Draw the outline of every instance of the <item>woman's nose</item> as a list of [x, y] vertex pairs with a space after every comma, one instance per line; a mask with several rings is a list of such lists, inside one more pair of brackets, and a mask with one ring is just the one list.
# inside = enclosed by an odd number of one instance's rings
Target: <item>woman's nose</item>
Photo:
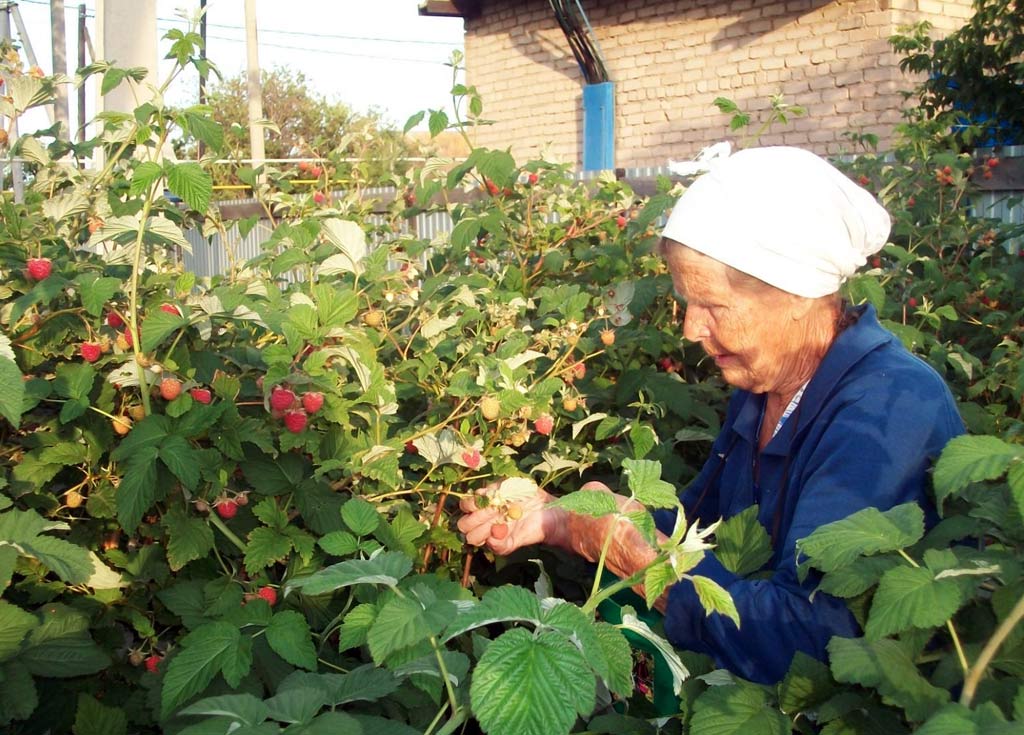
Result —
[[684, 313], [683, 330], [683, 335], [686, 340], [696, 343], [701, 341], [710, 336], [707, 320], [707, 311], [698, 306], [691, 305], [688, 304]]

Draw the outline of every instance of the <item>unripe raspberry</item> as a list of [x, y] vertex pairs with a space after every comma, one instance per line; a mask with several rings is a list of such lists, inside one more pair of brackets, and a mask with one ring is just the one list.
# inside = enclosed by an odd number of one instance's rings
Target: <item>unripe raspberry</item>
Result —
[[616, 336], [615, 331], [611, 329], [603, 329], [600, 334], [600, 339], [603, 345], [610, 346], [614, 344]]
[[501, 406], [497, 398], [490, 396], [486, 396], [481, 399], [479, 406], [481, 413], [485, 420], [492, 421], [496, 420], [500, 416]]
[[167, 401], [172, 401], [180, 395], [182, 388], [182, 382], [175, 378], [164, 378], [160, 383], [160, 393], [162, 398]]

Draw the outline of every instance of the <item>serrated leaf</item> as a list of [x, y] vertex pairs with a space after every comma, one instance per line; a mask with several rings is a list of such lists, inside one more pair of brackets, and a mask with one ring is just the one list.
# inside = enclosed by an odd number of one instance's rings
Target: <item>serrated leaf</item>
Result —
[[[265, 701], [269, 713], [269, 717], [275, 720], [291, 724], [312, 722], [317, 713], [324, 707], [327, 701], [327, 693], [323, 687], [304, 686], [294, 687], [287, 687], [282, 686], [275, 695]], [[310, 732], [310, 729], [302, 728], [302, 732]], [[352, 730], [343, 729], [339, 732], [351, 732]]]
[[866, 638], [876, 639], [912, 628], [929, 628], [942, 625], [956, 612], [960, 604], [960, 596], [957, 583], [951, 579], [935, 579], [933, 572], [924, 567], [899, 566], [884, 573], [874, 596], [865, 630]]
[[797, 542], [798, 550], [809, 557], [812, 565], [825, 572], [829, 572], [851, 563], [859, 556], [899, 550], [916, 543], [924, 534], [924, 513], [916, 503], [907, 503], [895, 507], [883, 513], [875, 508], [866, 508], [844, 519], [819, 527], [810, 536]]
[[312, 671], [316, 671], [317, 661], [316, 650], [313, 645], [309, 626], [304, 616], [295, 611], [287, 610], [275, 614], [266, 630], [267, 640], [273, 650], [286, 661], [291, 664]]
[[204, 690], [221, 670], [229, 658], [234, 657], [240, 641], [239, 629], [226, 622], [218, 621], [201, 625], [182, 639], [182, 650], [171, 659], [162, 683], [161, 700], [161, 716], [165, 718], [194, 695]]
[[390, 671], [367, 664], [356, 668], [344, 675], [326, 675], [322, 677], [328, 694], [328, 704], [335, 707], [355, 701], [376, 701], [392, 693], [399, 688], [400, 682]]
[[159, 458], [187, 489], [195, 491], [200, 479], [200, 465], [197, 454], [189, 442], [179, 435], [169, 435], [162, 441], [159, 450]]
[[550, 505], [565, 509], [573, 513], [595, 517], [600, 517], [617, 513], [619, 509], [614, 494], [593, 490], [580, 490], [562, 496]]
[[711, 687], [696, 700], [691, 725], [692, 731], [704, 735], [788, 735], [791, 731], [789, 721], [780, 711], [769, 705], [764, 691], [753, 684], [742, 683], [738, 684]]
[[470, 688], [471, 707], [485, 732], [515, 733], [519, 735], [561, 735], [569, 731], [578, 714], [586, 714], [593, 708], [595, 695], [594, 677], [580, 651], [561, 635], [551, 631], [545, 631], [535, 636], [523, 629], [513, 629], [505, 633], [491, 643], [477, 664]]
[[634, 686], [632, 671], [632, 655], [629, 643], [623, 634], [615, 626], [600, 620], [594, 624], [595, 638], [607, 664], [604, 679], [609, 690], [625, 698], [629, 696]]
[[130, 185], [130, 193], [133, 197], [137, 197], [147, 192], [156, 181], [163, 177], [164, 173], [163, 167], [158, 163], [150, 161], [145, 161], [138, 165], [132, 174]]
[[5, 356], [0, 356], [0, 413], [13, 427], [18, 428], [25, 404], [25, 383], [19, 368], [13, 360]]
[[382, 519], [375, 506], [364, 499], [357, 496], [350, 499], [342, 506], [341, 511], [342, 518], [348, 528], [358, 536], [368, 536], [376, 530]]
[[629, 488], [635, 499], [649, 508], [672, 508], [678, 506], [678, 500], [676, 490], [673, 485], [660, 479], [662, 470], [660, 461], [625, 459], [622, 464]]
[[911, 720], [920, 721], [925, 719], [934, 711], [950, 700], [950, 691], [933, 686], [922, 676], [914, 662], [899, 642], [889, 639], [871, 641], [861, 638], [846, 638], [834, 637], [828, 644], [831, 671], [836, 681], [861, 685], [875, 688], [886, 703], [903, 708]]
[[32, 674], [43, 677], [66, 678], [94, 674], [110, 666], [110, 660], [106, 652], [93, 641], [89, 634], [89, 620], [84, 614], [61, 604], [50, 604], [38, 609], [37, 616], [40, 624], [31, 630], [20, 655], [20, 660]]
[[397, 552], [383, 552], [369, 559], [359, 559], [347, 560], [325, 568], [308, 577], [296, 580], [293, 584], [306, 594], [313, 595], [322, 594], [357, 584], [382, 584], [393, 587], [412, 570], [412, 560], [404, 554]]
[[103, 312], [105, 306], [121, 289], [122, 285], [119, 279], [111, 277], [96, 277], [93, 273], [91, 279], [84, 274], [75, 279], [80, 288], [82, 304], [92, 316], [100, 316]]
[[15, 660], [0, 664], [0, 676], [4, 685], [0, 688], [0, 725], [4, 725], [13, 720], [28, 720], [39, 704], [38, 694], [32, 676], [24, 665]]
[[536, 596], [524, 588], [516, 586], [501, 586], [488, 591], [479, 603], [463, 602], [458, 603], [458, 612], [445, 631], [444, 643], [472, 629], [498, 622], [508, 622], [515, 621], [539, 624], [541, 617], [540, 605]]
[[243, 725], [254, 726], [266, 720], [269, 715], [269, 711], [263, 701], [248, 693], [208, 697], [198, 701], [179, 711], [178, 715], [188, 715], [218, 717], [226, 717]]
[[94, 566], [87, 549], [59, 538], [43, 535], [39, 535], [19, 543], [24, 555], [37, 559], [46, 567], [58, 575], [61, 579], [70, 584], [85, 584], [94, 572]]
[[824, 575], [819, 585], [819, 590], [837, 597], [849, 598], [858, 596], [877, 583], [884, 573], [898, 564], [896, 560], [889, 556], [859, 557], [848, 565]]
[[74, 735], [124, 735], [127, 731], [127, 715], [122, 709], [103, 704], [91, 696], [81, 692], [78, 696], [74, 727]]
[[377, 611], [376, 606], [370, 603], [362, 603], [349, 610], [342, 623], [339, 633], [339, 640], [338, 649], [340, 653], [355, 647], [365, 645], [369, 631], [376, 617]]
[[1013, 462], [1019, 462], [1024, 455], [1024, 448], [1010, 444], [994, 436], [982, 436], [964, 435], [952, 439], [943, 450], [935, 465], [933, 476], [936, 498], [940, 506], [946, 498], [962, 490], [973, 482], [995, 479], [1005, 473]]
[[0, 599], [0, 661], [11, 658], [19, 651], [22, 641], [28, 633], [38, 625], [38, 620], [35, 616], [17, 606]]
[[201, 212], [205, 211], [211, 198], [213, 182], [211, 175], [196, 162], [187, 162], [183, 163], [167, 163], [167, 185], [171, 192], [181, 197], [190, 208]]
[[157, 467], [156, 463], [157, 451], [155, 447], [147, 447], [133, 456], [133, 460], [122, 469], [122, 478], [115, 497], [118, 520], [123, 528], [133, 530], [138, 526], [143, 516], [152, 506], [156, 498]]
[[715, 581], [707, 577], [697, 575], [689, 578], [694, 586], [700, 602], [707, 614], [715, 612], [730, 618], [739, 628], [741, 622], [734, 602], [730, 594]]
[[186, 318], [175, 313], [174, 314], [161, 310], [157, 310], [147, 316], [142, 325], [141, 349], [145, 352], [152, 352], [159, 346], [171, 335], [179, 329], [186, 327], [189, 323]]
[[250, 532], [246, 546], [245, 557], [245, 569], [250, 575], [254, 575], [275, 563], [285, 560], [292, 549], [292, 543], [289, 537], [271, 528], [265, 527], [259, 527]]
[[783, 680], [779, 685], [778, 694], [779, 708], [785, 713], [792, 716], [798, 713], [813, 709], [833, 695], [836, 688], [827, 665], [809, 656], [801, 651], [797, 651]]
[[[323, 234], [326, 240], [341, 252], [327, 258], [317, 269], [317, 277], [321, 278], [343, 272], [358, 273], [362, 272], [364, 260], [368, 251], [366, 233], [355, 221], [329, 218], [322, 222]], [[347, 322], [351, 320], [354, 314], [343, 321]]]
[[735, 574], [745, 576], [758, 570], [771, 559], [773, 552], [768, 534], [758, 520], [758, 506], [754, 505], [723, 521], [718, 527], [715, 534], [716, 549], [715, 556], [726, 568]]
[[678, 577], [671, 563], [666, 561], [648, 567], [644, 574], [644, 582], [645, 602], [649, 608], [653, 609], [655, 602], [669, 586], [678, 581]]
[[438, 633], [450, 622], [455, 612], [455, 607], [450, 600], [435, 599], [424, 602], [410, 596], [403, 597], [395, 596], [384, 605], [378, 613], [374, 624], [368, 633], [367, 642], [375, 662], [382, 663], [389, 655], [403, 648], [410, 647]]
[[167, 554], [168, 563], [172, 571], [178, 571], [189, 562], [206, 557], [214, 546], [214, 538], [212, 530], [204, 520], [189, 516], [183, 509], [175, 507], [165, 513], [161, 521], [168, 533]]
[[358, 547], [358, 542], [355, 536], [346, 531], [334, 531], [325, 535], [318, 540], [318, 544], [329, 554], [337, 556], [348, 556], [354, 553]]

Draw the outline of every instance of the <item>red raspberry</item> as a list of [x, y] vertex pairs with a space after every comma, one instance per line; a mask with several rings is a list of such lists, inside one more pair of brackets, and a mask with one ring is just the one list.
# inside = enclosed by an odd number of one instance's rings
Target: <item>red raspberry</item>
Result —
[[35, 281], [41, 281], [49, 277], [52, 271], [52, 261], [48, 258], [30, 258], [27, 262], [27, 269], [29, 277]]
[[481, 453], [478, 449], [472, 448], [473, 449], [468, 449], [462, 453], [461, 457], [466, 466], [475, 470], [481, 465], [482, 459]]
[[196, 387], [191, 389], [190, 392], [191, 397], [197, 402], [203, 404], [210, 404], [212, 400], [212, 394], [209, 389]]
[[313, 414], [319, 411], [324, 402], [324, 398], [323, 393], [312, 391], [302, 395], [302, 403], [303, 407], [308, 414]]
[[108, 312], [106, 318], [106, 323], [107, 325], [116, 329], [124, 325], [123, 319], [115, 312]]
[[145, 669], [151, 673], [157, 673], [159, 665], [163, 659], [161, 656], [155, 654], [148, 657], [144, 660]]
[[173, 304], [165, 303], [160, 306], [160, 311], [177, 316], [182, 316], [182, 313], [179, 307]]
[[572, 373], [575, 379], [581, 379], [585, 376], [586, 368], [583, 362], [576, 362], [571, 368]]
[[224, 500], [217, 503], [215, 507], [217, 512], [220, 517], [227, 520], [232, 518], [237, 514], [238, 506], [236, 502], [232, 500]]
[[528, 176], [528, 182], [531, 186], [536, 184], [538, 182], [539, 178], [538, 174], [534, 173], [530, 173]]
[[291, 408], [296, 399], [295, 395], [291, 390], [275, 387], [272, 391], [270, 397], [270, 406], [272, 410], [283, 411]]
[[415, 455], [419, 453], [418, 449], [412, 441], [407, 441], [404, 446], [405, 452], [411, 454]]
[[80, 345], [79, 350], [80, 354], [87, 362], [92, 363], [98, 360], [102, 353], [102, 349], [100, 345], [92, 342], [85, 342]]
[[301, 411], [289, 411], [284, 416], [284, 423], [287, 430], [293, 433], [299, 433], [303, 431], [307, 424], [307, 416], [305, 412]]
[[550, 435], [553, 429], [553, 417], [548, 414], [543, 414], [534, 421], [534, 428], [537, 433], [546, 436]]
[[275, 606], [278, 600], [278, 593], [273, 587], [265, 586], [259, 589], [256, 594], [259, 598], [264, 599], [271, 607]]
[[620, 230], [626, 227], [628, 220], [624, 215], [619, 215], [616, 219], [616, 224]]

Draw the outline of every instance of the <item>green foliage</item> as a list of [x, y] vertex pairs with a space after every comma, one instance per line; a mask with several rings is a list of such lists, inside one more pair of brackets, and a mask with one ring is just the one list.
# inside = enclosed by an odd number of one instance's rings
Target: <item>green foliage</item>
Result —
[[[650, 514], [579, 483], [597, 477], [649, 508], [678, 509], [677, 490], [696, 474], [718, 425], [726, 393], [695, 345], [680, 345], [670, 279], [655, 252], [657, 223], [681, 190], [665, 182], [646, 200], [617, 180], [575, 181], [566, 168], [538, 160], [519, 165], [506, 151], [475, 149], [458, 165], [435, 159], [399, 182], [402, 194], [383, 218], [353, 193], [316, 207], [293, 173], [269, 168], [246, 175], [276, 224], [258, 257], [203, 281], [178, 270], [174, 258], [188, 228], [224, 235], [230, 228], [212, 198], [214, 175], [205, 163], [171, 164], [156, 155], [171, 136], [201, 142], [220, 157], [241, 144], [210, 108], [164, 109], [153, 102], [128, 115], [106, 114], [104, 138], [71, 145], [43, 132], [14, 144], [30, 164], [26, 202], [0, 201], [0, 263], [8, 277], [0, 289], [0, 413], [6, 426], [0, 480], [0, 726], [59, 732], [448, 732], [479, 727], [490, 734], [655, 731], [646, 695], [635, 687], [628, 634], [660, 655], [682, 707], [667, 726], [703, 733], [1002, 732], [1022, 720], [1021, 545], [1024, 541], [1020, 352], [1024, 263], [1007, 246], [1019, 232], [968, 212], [973, 163], [923, 118], [909, 118], [892, 158], [865, 153], [849, 166], [895, 213], [894, 240], [870, 270], [850, 284], [849, 298], [874, 302], [886, 323], [950, 383], [975, 434], [953, 442], [934, 467], [935, 489], [943, 519], [932, 529], [918, 506], [866, 510], [816, 531], [797, 545], [803, 570], [823, 593], [847, 599], [863, 624], [863, 637], [832, 640], [827, 664], [799, 654], [778, 686], [761, 687], [717, 671], [691, 679], [692, 662], [628, 607], [617, 625], [596, 618], [598, 604], [630, 586], [653, 604], [672, 584], [692, 584], [707, 612], [744, 624], [726, 589], [690, 572], [711, 549], [734, 574], [757, 575], [773, 553], [755, 507], [707, 530], [680, 522], [669, 539], [657, 534]], [[504, 477], [530, 477], [573, 512], [629, 523], [655, 548], [655, 560], [631, 578], [577, 594], [550, 564], [503, 562], [497, 570], [457, 535], [458, 499]], [[59, 80], [36, 80], [6, 60], [7, 117], [46, 102]], [[424, 116], [434, 133], [486, 124], [476, 90], [455, 84], [455, 119], [435, 110]], [[438, 205], [453, 219], [452, 232], [429, 241], [404, 231], [405, 220]], [[169, 33], [176, 70], [204, 66], [195, 32]], [[364, 155], [358, 181], [386, 158], [345, 138], [329, 155]], [[81, 71], [113, 86], [144, 73], [100, 63]], [[86, 173], [61, 161], [101, 147], [107, 165]], [[50, 257], [54, 273], [38, 283], [24, 275], [28, 257]], [[776, 98], [766, 126], [801, 113]], [[720, 102], [741, 129], [751, 122], [734, 104]], [[101, 349], [94, 362], [80, 348], [85, 342]], [[163, 197], [163, 181], [186, 206]]]

